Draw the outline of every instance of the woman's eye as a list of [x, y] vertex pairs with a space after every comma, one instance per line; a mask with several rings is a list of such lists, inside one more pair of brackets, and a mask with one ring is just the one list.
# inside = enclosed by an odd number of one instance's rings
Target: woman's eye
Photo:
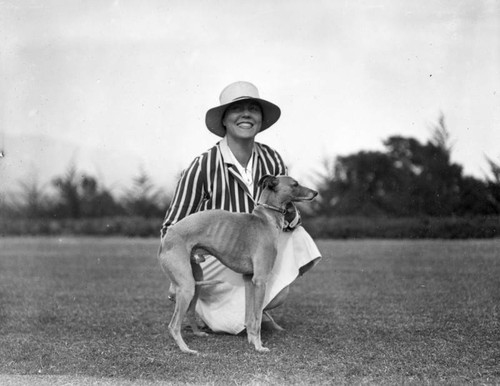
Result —
[[228, 110], [228, 111], [233, 112], [239, 112], [243, 109], [242, 108], [241, 106], [233, 106], [234, 107], [230, 107]]

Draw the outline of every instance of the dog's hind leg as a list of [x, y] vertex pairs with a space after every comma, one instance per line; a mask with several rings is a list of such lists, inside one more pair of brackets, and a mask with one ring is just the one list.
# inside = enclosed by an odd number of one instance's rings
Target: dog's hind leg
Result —
[[[197, 300], [198, 300], [200, 289], [200, 285], [195, 285], [194, 295], [190, 303], [187, 313], [188, 322], [192, 329], [193, 333], [197, 336], [207, 336], [208, 334], [202, 331], [200, 331], [196, 320], [196, 312], [195, 312]], [[199, 284], [203, 283], [203, 273], [202, 269], [199, 264], [195, 262], [191, 262], [191, 266], [195, 282], [195, 283]]]
[[195, 283], [187, 251], [179, 247], [175, 247], [176, 243], [171, 241], [168, 233], [166, 237], [162, 242], [162, 247], [159, 252], [158, 256], [161, 267], [169, 277], [172, 284], [171, 289], [175, 289], [175, 308], [170, 322], [168, 328], [171, 335], [181, 350], [186, 353], [197, 354], [197, 351], [191, 350], [184, 341], [181, 334], [182, 323], [195, 292]]
[[[224, 281], [216, 279], [212, 280], [206, 280], [196, 281], [195, 284], [197, 287], [202, 286], [209, 286], [224, 283]], [[168, 291], [168, 299], [174, 303], [175, 303], [175, 285], [171, 284]]]
[[183, 339], [181, 333], [182, 321], [188, 309], [195, 291], [194, 279], [189, 283], [184, 283], [176, 289], [176, 301], [173, 315], [169, 325], [169, 332], [181, 350], [186, 353], [194, 354], [198, 354], [198, 352], [189, 348]]
[[168, 299], [173, 302], [175, 303], [175, 297], [176, 291], [175, 287], [172, 282], [169, 287], [168, 294]]

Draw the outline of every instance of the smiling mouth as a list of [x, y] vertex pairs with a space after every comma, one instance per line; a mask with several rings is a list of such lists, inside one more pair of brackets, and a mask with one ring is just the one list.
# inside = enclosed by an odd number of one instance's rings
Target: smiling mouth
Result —
[[249, 122], [240, 122], [239, 124], [238, 122], [238, 127], [240, 127], [244, 129], [249, 129], [253, 127], [254, 125], [253, 123]]

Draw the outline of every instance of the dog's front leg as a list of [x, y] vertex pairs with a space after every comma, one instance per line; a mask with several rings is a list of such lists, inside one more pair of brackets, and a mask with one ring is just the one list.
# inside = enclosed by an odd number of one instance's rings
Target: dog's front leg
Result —
[[251, 323], [250, 322], [251, 318], [253, 314], [252, 307], [253, 309], [253, 300], [254, 296], [253, 292], [254, 292], [252, 281], [252, 275], [243, 275], [243, 277], [245, 285], [245, 327], [247, 330], [247, 336], [248, 334], [248, 329]]
[[255, 349], [260, 352], [267, 352], [270, 350], [262, 346], [261, 337], [261, 328], [263, 307], [267, 282], [267, 278], [257, 277], [254, 276], [251, 281], [246, 281], [246, 303], [246, 310], [247, 314], [246, 323], [247, 334], [249, 343], [254, 344]]

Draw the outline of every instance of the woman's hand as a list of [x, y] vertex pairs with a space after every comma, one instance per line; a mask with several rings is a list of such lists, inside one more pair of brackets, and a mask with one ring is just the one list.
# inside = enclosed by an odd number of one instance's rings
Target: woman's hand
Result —
[[292, 231], [298, 226], [301, 225], [301, 217], [299, 212], [295, 205], [293, 203], [289, 203], [286, 208], [286, 211], [284, 224], [283, 231], [287, 232]]

